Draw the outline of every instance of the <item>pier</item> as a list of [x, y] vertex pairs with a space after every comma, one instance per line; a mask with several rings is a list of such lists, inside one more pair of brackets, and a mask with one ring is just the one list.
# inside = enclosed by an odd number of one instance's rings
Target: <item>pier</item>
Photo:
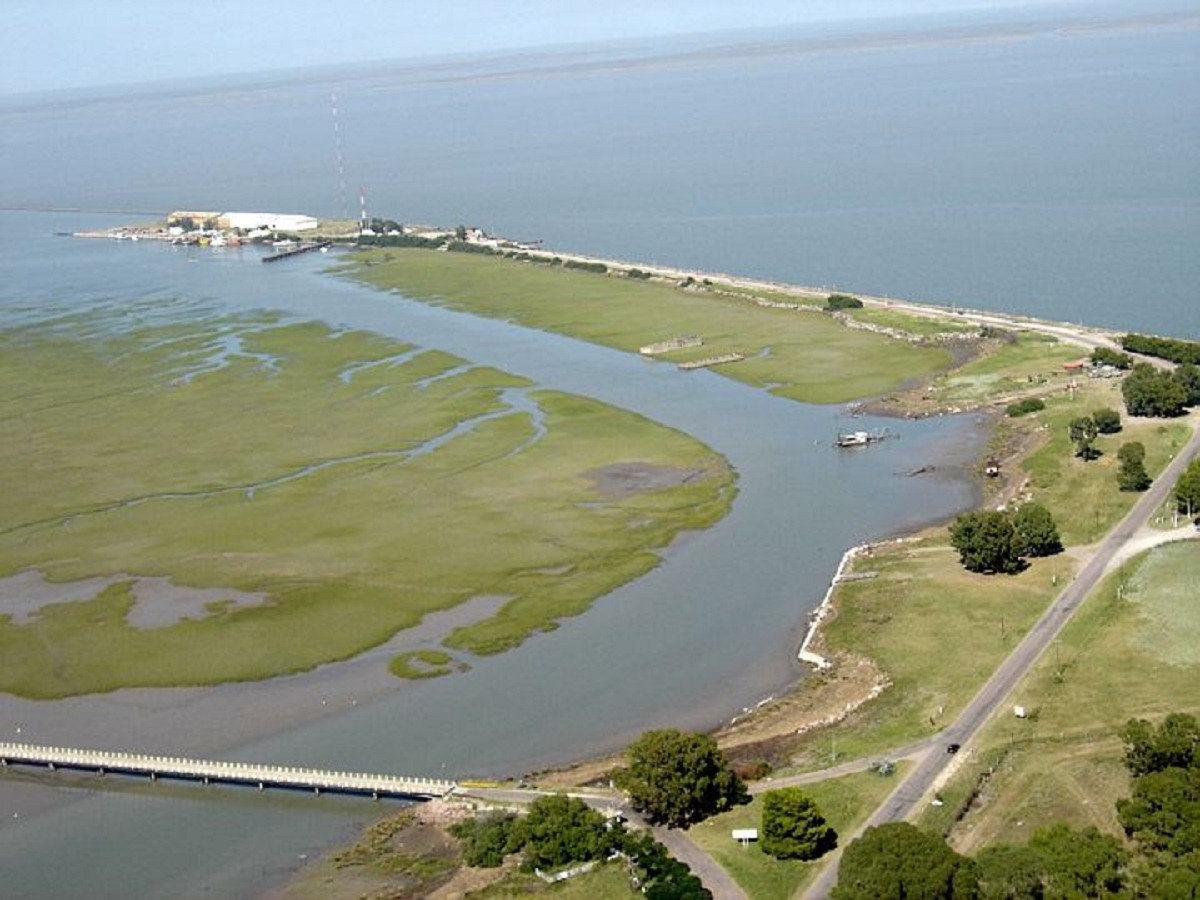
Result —
[[301, 254], [325, 249], [331, 246], [332, 241], [325, 241], [321, 242], [303, 243], [293, 247], [282, 249], [278, 252], [263, 257], [261, 262], [266, 263], [274, 262]]
[[15, 765], [37, 766], [51, 770], [63, 769], [89, 771], [101, 775], [110, 773], [148, 778], [153, 781], [159, 778], [253, 786], [260, 790], [275, 788], [370, 796], [375, 799], [387, 797], [415, 800], [427, 800], [448, 795], [458, 787], [455, 782], [446, 780], [221, 761], [147, 755], [119, 752], [50, 747], [16, 743], [0, 743], [0, 770]]

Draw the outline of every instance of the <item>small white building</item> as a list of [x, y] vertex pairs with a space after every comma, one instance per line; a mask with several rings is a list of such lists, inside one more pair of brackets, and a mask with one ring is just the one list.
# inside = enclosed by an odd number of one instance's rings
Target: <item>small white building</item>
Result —
[[271, 231], [297, 232], [315, 230], [318, 226], [318, 219], [305, 215], [244, 212], [226, 212], [220, 216], [218, 222], [224, 228], [238, 228], [250, 231], [264, 229]]

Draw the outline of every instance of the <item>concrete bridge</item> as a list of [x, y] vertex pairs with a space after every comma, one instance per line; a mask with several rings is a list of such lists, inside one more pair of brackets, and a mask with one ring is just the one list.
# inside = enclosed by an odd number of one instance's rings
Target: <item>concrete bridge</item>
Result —
[[110, 772], [156, 779], [161, 778], [255, 786], [261, 791], [269, 787], [311, 791], [316, 794], [324, 792], [424, 800], [445, 796], [458, 787], [454, 781], [246, 763], [145, 755], [130, 753], [63, 748], [0, 742], [0, 768], [16, 765], [40, 766], [51, 770], [64, 769], [91, 771], [102, 775]]

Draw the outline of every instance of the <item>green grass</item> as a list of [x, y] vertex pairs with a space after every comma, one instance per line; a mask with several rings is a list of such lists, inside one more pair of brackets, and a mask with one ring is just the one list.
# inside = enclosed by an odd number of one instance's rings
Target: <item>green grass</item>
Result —
[[756, 386], [767, 386], [781, 397], [826, 404], [885, 393], [912, 379], [931, 374], [950, 363], [946, 350], [913, 346], [907, 342], [846, 328], [827, 316], [757, 306], [744, 300], [706, 291], [681, 290], [668, 285], [571, 271], [480, 255], [399, 249], [362, 253], [360, 265], [342, 270], [379, 288], [399, 290], [410, 297], [550, 331], [633, 352], [643, 345], [683, 335], [698, 335], [706, 342], [702, 351], [664, 357], [675, 361], [733, 351], [745, 354], [745, 361], [718, 369], [722, 375]]
[[[762, 800], [760, 794], [751, 803], [714, 817], [691, 828], [688, 837], [717, 860], [753, 900], [787, 900], [814, 877], [823, 861], [779, 860], [764, 853], [758, 843], [742, 846], [731, 838], [732, 829], [751, 828], [761, 829]], [[895, 787], [903, 773], [901, 766], [891, 777], [882, 777], [873, 773], [855, 774], [806, 786], [802, 789], [814, 799], [826, 819], [839, 834], [839, 843], [844, 845], [846, 835], [851, 834]]]
[[[540, 438], [528, 412], [506, 405], [504, 390], [529, 388], [523, 380], [482, 366], [453, 372], [463, 361], [438, 351], [402, 356], [412, 348], [371, 335], [245, 319], [112, 332], [111, 323], [80, 318], [0, 336], [0, 416], [21, 440], [0, 444], [0, 576], [36, 567], [54, 582], [106, 575], [119, 580], [91, 600], [50, 605], [26, 625], [0, 617], [0, 689], [32, 697], [54, 697], [134, 686], [186, 685], [263, 678], [353, 656], [437, 611], [481, 595], [512, 597], [495, 618], [455, 631], [453, 646], [473, 652], [497, 652], [586, 609], [592, 600], [658, 564], [655, 552], [682, 530], [705, 527], [724, 515], [732, 499], [733, 474], [716, 454], [680, 433], [602, 403], [549, 391], [528, 391], [546, 421]], [[127, 576], [166, 576], [176, 584], [262, 593], [270, 599], [245, 609], [216, 603], [202, 619], [141, 629], [125, 621], [133, 599]], [[589, 472], [621, 463], [646, 463], [704, 474], [683, 485], [612, 500], [599, 494]], [[204, 360], [228, 339], [243, 347], [225, 368], [207, 372]], [[475, 427], [420, 455], [403, 455], [467, 421]]]
[[1027, 417], [1045, 432], [1046, 441], [1023, 461], [1022, 466], [1029, 476], [1029, 486], [1034, 499], [1046, 505], [1054, 515], [1064, 543], [1068, 545], [1092, 543], [1107, 533], [1132, 506], [1140, 494], [1119, 491], [1117, 484], [1117, 452], [1122, 443], [1141, 441], [1146, 449], [1145, 470], [1154, 478], [1190, 437], [1190, 428], [1185, 424], [1160, 420], [1128, 420], [1123, 416], [1123, 430], [1116, 434], [1098, 436], [1095, 446], [1104, 453], [1099, 459], [1088, 462], [1078, 459], [1068, 433], [1069, 422], [1074, 418], [1088, 415], [1102, 407], [1124, 410], [1117, 385], [1106, 381], [1100, 382], [1084, 380], [1074, 397], [1065, 392], [1047, 398], [1047, 409]]
[[878, 754], [932, 735], [949, 724], [1041, 613], [1072, 572], [1072, 563], [1062, 556], [1034, 561], [1028, 570], [1014, 576], [982, 575], [964, 571], [941, 529], [934, 536], [877, 549], [872, 556], [858, 558], [854, 571], [878, 571], [877, 578], [842, 584], [838, 589], [837, 614], [822, 629], [825, 655], [847, 653], [871, 658], [891, 681], [890, 687], [844, 722], [803, 740], [798, 762], [806, 768], [819, 768], [841, 760]]
[[1043, 387], [1065, 386], [1070, 378], [1062, 368], [1062, 363], [1080, 358], [1083, 354], [1079, 348], [1064, 344], [1049, 336], [1026, 333], [1021, 333], [1014, 343], [1007, 343], [934, 380], [926, 393], [942, 405], [970, 407], [989, 404], [1026, 391]]
[[389, 664], [389, 671], [398, 677], [409, 679], [422, 679], [438, 677], [452, 673], [457, 668], [451, 664], [455, 661], [452, 655], [444, 651], [428, 649], [403, 652], [394, 657]]
[[[1119, 833], [1113, 804], [1129, 790], [1118, 731], [1130, 717], [1159, 720], [1172, 711], [1200, 713], [1200, 656], [1196, 653], [1200, 609], [1194, 601], [1200, 586], [1200, 553], [1195, 543], [1162, 546], [1125, 565], [1100, 584], [1057, 640], [1015, 690], [1012, 701], [1034, 712], [1027, 720], [1016, 719], [1008, 708], [997, 714], [974, 743], [973, 760], [946, 789], [947, 807], [927, 812], [924, 824], [950, 832], [957, 846], [971, 851], [995, 842], [1023, 842], [1033, 830], [1060, 820]], [[971, 794], [988, 768], [995, 769], [982, 785], [981, 801], [957, 825], [950, 815], [959, 800]]]

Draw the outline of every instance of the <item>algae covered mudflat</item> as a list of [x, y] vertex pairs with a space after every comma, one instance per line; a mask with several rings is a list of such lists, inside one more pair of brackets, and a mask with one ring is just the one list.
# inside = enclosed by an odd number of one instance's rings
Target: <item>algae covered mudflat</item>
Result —
[[[498, 613], [455, 630], [446, 643], [458, 652], [496, 653], [586, 607], [596, 597], [654, 567], [661, 549], [681, 530], [707, 526], [724, 514], [732, 498], [733, 475], [719, 456], [685, 435], [599, 402], [543, 389], [500, 371], [381, 337], [257, 315], [152, 324], [96, 313], [5, 332], [0, 360], [1, 410], [13, 439], [0, 446], [0, 511], [1, 689], [32, 697], [51, 697], [137, 686], [185, 685], [263, 678], [357, 655], [435, 611], [481, 597], [505, 598]], [[18, 587], [38, 574], [53, 583], [39, 604], [18, 604]], [[652, 473], [625, 492], [606, 488], [613, 472]], [[206, 588], [200, 602], [169, 605], [169, 595]], [[83, 597], [69, 587], [91, 578]]]

